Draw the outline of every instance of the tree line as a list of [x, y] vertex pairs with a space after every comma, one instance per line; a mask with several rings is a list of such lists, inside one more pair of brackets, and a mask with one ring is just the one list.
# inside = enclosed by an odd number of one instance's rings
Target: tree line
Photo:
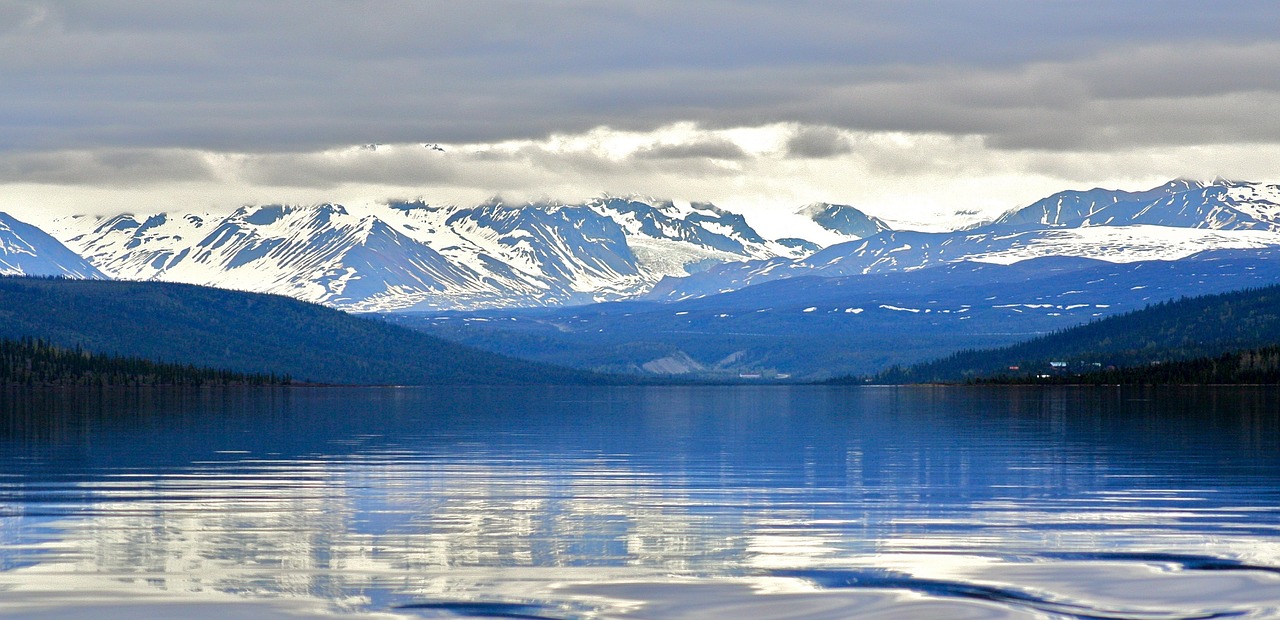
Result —
[[18, 339], [0, 339], [0, 385], [53, 386], [251, 386], [286, 385], [291, 383], [290, 376], [271, 373], [245, 373], [201, 367], [189, 364], [156, 362], [138, 358], [90, 352], [79, 346], [72, 348], [61, 347], [42, 339], [25, 337]]
[[1118, 368], [1109, 368], [1078, 372], [1046, 373], [1032, 375], [1024, 374], [1014, 375], [1008, 374], [970, 379], [968, 383], [977, 385], [1066, 384], [1081, 385], [1153, 385], [1280, 384], [1280, 345], [1224, 354], [1219, 356]]

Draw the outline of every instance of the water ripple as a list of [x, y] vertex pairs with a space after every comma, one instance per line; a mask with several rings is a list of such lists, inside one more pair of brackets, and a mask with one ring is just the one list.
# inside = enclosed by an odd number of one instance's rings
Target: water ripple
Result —
[[1059, 599], [1047, 593], [1039, 593], [1021, 588], [973, 583], [920, 578], [881, 569], [850, 570], [798, 569], [767, 572], [771, 576], [805, 579], [827, 589], [850, 588], [904, 590], [933, 597], [954, 598], [984, 601], [1025, 608], [1086, 620], [1207, 620], [1247, 616], [1249, 612], [1241, 610], [1197, 611], [1162, 611], [1100, 608], [1085, 603]]

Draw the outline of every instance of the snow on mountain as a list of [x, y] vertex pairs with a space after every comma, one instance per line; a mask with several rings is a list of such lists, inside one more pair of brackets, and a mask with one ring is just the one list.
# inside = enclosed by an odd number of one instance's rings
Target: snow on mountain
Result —
[[53, 231], [107, 274], [117, 278], [174, 281], [281, 294], [356, 311], [560, 305], [618, 299], [642, 293], [663, 276], [684, 275], [714, 263], [803, 254], [803, 249], [765, 240], [740, 216], [703, 203], [681, 209], [671, 203], [602, 197], [583, 206], [548, 203], [507, 205], [495, 200], [473, 207], [438, 207], [415, 201], [348, 209], [340, 205], [244, 207], [229, 215], [188, 214], [124, 215], [106, 218], [80, 216], [58, 220]]
[[708, 203], [692, 203], [684, 209], [669, 201], [633, 198], [604, 197], [587, 202], [588, 207], [619, 224], [643, 271], [654, 275], [679, 277], [713, 264], [780, 256], [797, 257], [810, 253], [803, 245], [767, 241], [748, 224], [742, 215], [726, 211]]
[[866, 214], [852, 206], [826, 203], [814, 203], [803, 207], [796, 212], [813, 221], [823, 228], [838, 234], [847, 239], [869, 237], [892, 229], [889, 225], [880, 219]]
[[991, 224], [970, 230], [945, 233], [887, 231], [865, 239], [833, 245], [798, 261], [779, 258], [716, 266], [701, 273], [661, 281], [645, 298], [659, 300], [684, 299], [729, 291], [767, 281], [800, 276], [839, 276], [913, 270], [966, 260], [1005, 264], [1045, 256], [1085, 257], [1119, 263], [1152, 260], [1175, 260], [1208, 250], [1280, 246], [1280, 186], [1217, 180], [1211, 184], [1179, 180], [1139, 193], [1095, 189], [1084, 192], [1062, 192], [1010, 213]]
[[525, 291], [512, 303], [495, 300], [487, 305], [555, 305], [618, 298], [648, 284], [619, 226], [589, 208], [577, 205], [543, 204], [512, 206], [493, 201], [473, 208], [434, 207], [420, 203], [394, 203], [391, 212], [379, 212], [377, 216], [398, 227], [419, 243], [437, 249], [455, 263], [492, 276], [499, 284], [499, 289], [513, 292]]
[[1040, 224], [1055, 227], [1118, 226], [1140, 224], [1186, 228], [1202, 228], [1218, 230], [1263, 230], [1280, 231], [1280, 185], [1219, 180], [1210, 183], [1179, 179], [1146, 191], [1129, 192], [1098, 189], [1061, 192], [1009, 213], [996, 220], [995, 224], [1011, 225], [1026, 224]]
[[[1204, 188], [1206, 184], [1186, 179], [1176, 179], [1156, 188], [1135, 192], [1097, 188], [1089, 190], [1069, 190], [1056, 193], [1027, 206], [1010, 211], [993, 222], [998, 225], [1015, 225], [1038, 224], [1057, 227], [1079, 225], [1103, 210], [1118, 204], [1149, 204], [1159, 199], [1185, 192]], [[1106, 219], [1098, 220], [1099, 226], [1110, 222]]]
[[[766, 239], [737, 214], [706, 203], [681, 204], [647, 198], [604, 196], [581, 204], [537, 203], [510, 205], [497, 200], [469, 207], [404, 202], [356, 207], [329, 204], [310, 206], [247, 206], [227, 215], [192, 213], [63, 218], [50, 231], [110, 278], [177, 281], [286, 295], [351, 310], [421, 310], [570, 305], [641, 297], [668, 300], [710, 295], [776, 279], [810, 275], [828, 277], [914, 270], [966, 260], [1005, 264], [1045, 256], [1087, 257], [1113, 262], [1179, 259], [1205, 250], [1280, 246], [1280, 185], [1217, 180], [1207, 183], [1179, 179], [1139, 193], [1100, 189], [1060, 192], [975, 229], [941, 233], [890, 230], [886, 223], [847, 205], [815, 203], [796, 210], [816, 234], [805, 238]], [[28, 255], [17, 242], [6, 241], [4, 256]], [[841, 241], [820, 250], [813, 241]], [[81, 266], [73, 273], [93, 275]]]
[[834, 245], [801, 260], [776, 259], [719, 265], [700, 273], [659, 282], [644, 298], [655, 300], [676, 300], [722, 293], [773, 280], [803, 276], [837, 277], [914, 270], [964, 261], [1009, 264], [1034, 258], [1053, 256], [1091, 258], [1117, 263], [1157, 260], [1176, 260], [1213, 249], [1244, 249], [1280, 246], [1280, 233], [1269, 231], [1221, 231], [1201, 229], [1181, 229], [1164, 226], [1136, 225], [1049, 230], [1024, 227], [1002, 227], [965, 233], [925, 233], [910, 231], [893, 231], [866, 239]]
[[39, 228], [16, 219], [0, 211], [0, 275], [58, 276], [87, 279], [101, 279], [106, 277], [90, 263]]
[[432, 249], [415, 242], [374, 217], [353, 215], [341, 206], [324, 204], [312, 207], [265, 206], [243, 207], [224, 217], [160, 214], [144, 218], [124, 215], [99, 220], [81, 217], [66, 223], [91, 226], [87, 231], [67, 237], [69, 243], [114, 278], [174, 281], [280, 294], [354, 309], [381, 301], [399, 291], [411, 303], [420, 303], [456, 291], [472, 295], [500, 295], [496, 287], [484, 284], [479, 273], [457, 266]]

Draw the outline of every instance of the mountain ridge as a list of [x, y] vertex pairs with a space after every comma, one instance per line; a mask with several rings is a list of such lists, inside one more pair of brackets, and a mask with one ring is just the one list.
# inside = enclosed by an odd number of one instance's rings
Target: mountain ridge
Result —
[[1280, 185], [1232, 181], [1219, 178], [1210, 183], [1179, 179], [1140, 193], [1098, 189], [1081, 192], [1069, 191], [1057, 193], [1026, 207], [1012, 211], [994, 221], [995, 225], [1037, 223], [1055, 227], [1109, 226], [1143, 224], [1196, 228], [1280, 231]]

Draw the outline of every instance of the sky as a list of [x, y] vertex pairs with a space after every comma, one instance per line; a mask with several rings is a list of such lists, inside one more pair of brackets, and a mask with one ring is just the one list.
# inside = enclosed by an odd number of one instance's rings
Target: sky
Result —
[[227, 211], [243, 204], [336, 202], [356, 205], [416, 197], [431, 203], [472, 204], [500, 195], [504, 200], [580, 200], [606, 193], [711, 202], [746, 214], [767, 235], [780, 236], [796, 208], [815, 201], [849, 204], [905, 227], [939, 229], [988, 218], [1062, 189], [1143, 189], [1176, 177], [1280, 180], [1280, 3], [1268, 1], [846, 1], [766, 0], [324, 1], [0, 1], [0, 209], [37, 224], [70, 213]]

